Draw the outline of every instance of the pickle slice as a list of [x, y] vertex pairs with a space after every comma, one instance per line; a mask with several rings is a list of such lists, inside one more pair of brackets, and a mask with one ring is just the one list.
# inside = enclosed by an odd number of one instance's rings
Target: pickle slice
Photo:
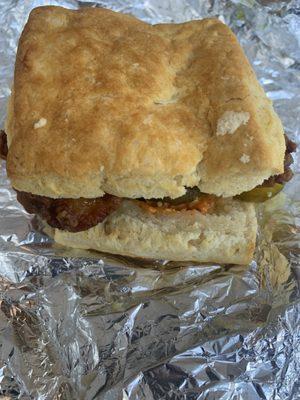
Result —
[[245, 192], [235, 197], [238, 199], [243, 201], [252, 202], [263, 202], [273, 197], [277, 194], [282, 190], [284, 185], [283, 184], [275, 183], [274, 185], [270, 187], [264, 186], [260, 186], [253, 189], [251, 191]]
[[190, 203], [203, 195], [198, 187], [193, 187], [191, 188], [187, 188], [187, 189], [186, 193], [182, 196], [174, 199], [172, 199], [168, 197], [163, 198], [162, 201], [167, 203], [171, 205], [179, 205], [183, 203]]

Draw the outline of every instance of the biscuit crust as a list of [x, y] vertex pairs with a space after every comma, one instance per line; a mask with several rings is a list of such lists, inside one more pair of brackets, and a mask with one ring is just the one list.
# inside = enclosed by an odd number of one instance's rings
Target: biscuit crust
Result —
[[216, 19], [207, 19], [179, 24], [150, 25], [130, 16], [99, 8], [86, 8], [74, 10], [48, 6], [33, 9], [21, 36], [16, 59], [13, 94], [10, 102], [6, 127], [9, 147], [7, 165], [8, 175], [16, 189], [50, 197], [93, 198], [108, 193], [121, 197], [144, 198], [178, 197], [185, 193], [185, 187], [199, 186], [202, 191], [224, 196], [231, 196], [253, 188], [269, 176], [283, 172], [283, 162], [285, 148], [282, 125], [260, 85], [235, 36], [228, 27]]

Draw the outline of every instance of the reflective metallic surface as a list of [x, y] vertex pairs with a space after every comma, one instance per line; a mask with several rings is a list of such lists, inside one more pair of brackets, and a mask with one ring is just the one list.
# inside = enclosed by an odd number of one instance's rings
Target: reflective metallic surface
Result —
[[[0, 394], [12, 399], [161, 400], [215, 400], [300, 399], [300, 303], [299, 298], [300, 258], [300, 160], [298, 149], [294, 166], [296, 177], [286, 186], [285, 191], [259, 209], [260, 230], [255, 258], [249, 266], [200, 265], [189, 263], [151, 262], [68, 249], [54, 245], [39, 228], [39, 222], [25, 213], [18, 204], [6, 178], [5, 165], [2, 161], [0, 179]], [[103, 1], [98, 4], [127, 13], [131, 13], [149, 22], [182, 21], [215, 15], [228, 23], [238, 35], [268, 95], [272, 99], [290, 137], [299, 143], [300, 87], [300, 28], [299, 1], [236, 0], [232, 1], [173, 0]], [[26, 1], [0, 0], [0, 118], [3, 123], [13, 68], [17, 40], [30, 9], [41, 4], [58, 4], [73, 8], [96, 5], [85, 1]]]

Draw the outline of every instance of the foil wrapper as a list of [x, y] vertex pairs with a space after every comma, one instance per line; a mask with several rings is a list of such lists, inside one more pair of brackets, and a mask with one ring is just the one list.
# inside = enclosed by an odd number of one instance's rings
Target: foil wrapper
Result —
[[[259, 235], [255, 257], [249, 266], [201, 265], [194, 263], [174, 263], [160, 260], [149, 262], [85, 251], [70, 250], [56, 245], [38, 229], [37, 220], [26, 214], [18, 203], [6, 177], [4, 161], [1, 168], [0, 184], [0, 398], [16, 399], [157, 400], [235, 399], [244, 400], [273, 399], [300, 399], [300, 301], [299, 293], [300, 263], [300, 160], [298, 149], [294, 165], [295, 178], [285, 187], [284, 192], [259, 208]], [[7, 99], [9, 94], [18, 37], [32, 7], [46, 4], [59, 5], [71, 8], [104, 6], [114, 10], [133, 14], [148, 22], [179, 22], [211, 16], [216, 16], [230, 25], [237, 35], [283, 122], [288, 135], [299, 144], [300, 86], [299, 72], [300, 58], [300, 28], [299, 1], [238, 0], [224, 1], [185, 0], [103, 1], [96, 2], [74, 1], [0, 0], [0, 119], [3, 124]]]

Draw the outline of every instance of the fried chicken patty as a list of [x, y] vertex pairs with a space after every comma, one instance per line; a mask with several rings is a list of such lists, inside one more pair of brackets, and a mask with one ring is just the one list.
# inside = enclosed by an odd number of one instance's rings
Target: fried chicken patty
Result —
[[[52, 227], [71, 232], [77, 232], [86, 230], [104, 221], [107, 216], [118, 209], [125, 199], [112, 195], [106, 194], [102, 197], [93, 199], [80, 198], [76, 199], [67, 198], [57, 199], [32, 194], [25, 192], [17, 191], [17, 199], [23, 206], [28, 213], [40, 215], [39, 216], [44, 220]], [[187, 210], [197, 210], [204, 214], [212, 212], [215, 205], [215, 196], [202, 194], [200, 197], [188, 203], [182, 203], [179, 205], [174, 205], [169, 202], [165, 202], [154, 200], [148, 201], [140, 199], [138, 200], [131, 199], [134, 203], [151, 213], [157, 213], [155, 212], [166, 213]]]
[[7, 138], [6, 133], [2, 130], [0, 130], [0, 158], [5, 159], [6, 159], [8, 153]]
[[86, 230], [96, 225], [104, 220], [107, 216], [113, 212], [119, 207], [123, 200], [122, 198], [106, 194], [102, 197], [93, 199], [80, 198], [76, 199], [67, 198], [55, 199], [43, 196], [35, 195], [30, 193], [17, 191], [17, 199], [23, 206], [28, 213], [40, 215], [39, 216], [44, 220], [52, 227], [73, 232], [77, 232]]

